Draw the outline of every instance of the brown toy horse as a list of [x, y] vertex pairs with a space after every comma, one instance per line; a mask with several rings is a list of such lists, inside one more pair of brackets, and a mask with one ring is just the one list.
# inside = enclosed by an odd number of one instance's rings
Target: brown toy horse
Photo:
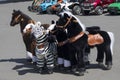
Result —
[[[12, 17], [10, 24], [10, 26], [16, 26], [14, 25], [20, 24], [20, 31], [22, 35], [23, 39], [26, 49], [28, 55], [28, 59], [26, 60], [31, 61], [31, 59], [34, 63], [35, 62], [35, 58], [34, 60], [35, 54], [34, 50], [35, 48], [34, 41], [34, 37], [30, 35], [23, 35], [23, 30], [27, 24], [31, 23], [35, 24], [35, 22], [32, 18], [31, 20], [31, 17], [28, 16], [19, 10], [13, 10]], [[46, 29], [49, 25], [50, 24], [42, 24]]]

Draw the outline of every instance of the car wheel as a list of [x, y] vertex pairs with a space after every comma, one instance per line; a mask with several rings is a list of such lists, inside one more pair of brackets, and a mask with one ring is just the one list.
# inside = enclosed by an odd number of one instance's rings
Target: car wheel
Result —
[[95, 9], [95, 13], [99, 15], [102, 15], [103, 13], [103, 8], [101, 6], [97, 6]]
[[73, 8], [73, 14], [78, 15], [82, 14], [81, 13], [81, 9], [79, 5], [75, 5]]

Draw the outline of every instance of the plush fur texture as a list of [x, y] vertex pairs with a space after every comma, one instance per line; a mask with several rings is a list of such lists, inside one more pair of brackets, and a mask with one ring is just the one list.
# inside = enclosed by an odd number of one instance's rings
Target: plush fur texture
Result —
[[[19, 10], [13, 10], [12, 17], [10, 24], [12, 26], [14, 26], [18, 24], [20, 25], [20, 31], [22, 35], [24, 44], [25, 44], [27, 55], [28, 53], [33, 55], [34, 56], [35, 56], [34, 49], [34, 45], [32, 45], [32, 44], [34, 37], [33, 37], [29, 35], [23, 35], [23, 30], [27, 24], [32, 23], [34, 24], [35, 23], [34, 20], [33, 20], [28, 16]], [[31, 58], [29, 55], [28, 56]], [[33, 59], [33, 61], [34, 61], [34, 60]]]
[[[83, 59], [85, 51], [85, 49], [87, 45], [87, 38], [88, 38], [86, 34], [83, 34], [80, 38], [73, 42], [69, 43], [69, 48], [68, 46], [69, 50], [71, 63], [72, 66], [76, 67], [79, 72], [82, 72], [80, 71], [81, 67], [83, 69], [85, 69], [85, 64]], [[59, 28], [59, 26], [63, 26], [63, 28], [67, 29], [67, 34], [68, 38], [71, 38], [78, 35], [79, 33], [85, 31], [85, 27], [84, 26], [79, 19], [70, 13], [68, 12], [63, 12], [59, 14], [59, 17], [57, 25]], [[67, 21], [70, 20], [69, 22]], [[67, 25], [65, 24], [68, 23]]]
[[[68, 38], [66, 32], [66, 30], [56, 28], [56, 25], [52, 31], [55, 31], [53, 34], [54, 36], [55, 34], [58, 44], [57, 49], [58, 61], [58, 65], [63, 65], [65, 67], [69, 67], [71, 63], [70, 62], [70, 58], [69, 57], [70, 53], [69, 55], [68, 43], [62, 44], [64, 45], [58, 45], [61, 43], [65, 42]], [[58, 31], [56, 31], [56, 30], [57, 30]]]
[[[97, 57], [96, 61], [98, 62], [102, 62], [103, 64], [104, 57], [105, 55], [105, 64], [108, 65], [112, 65], [112, 56], [113, 52], [114, 38], [114, 34], [111, 32], [109, 32], [101, 30], [99, 26], [95, 26], [93, 27], [89, 27], [85, 29], [90, 33], [88, 34], [99, 34], [103, 37], [104, 41], [102, 44], [95, 45], [93, 46], [89, 46], [89, 49], [92, 47], [96, 47], [97, 49]], [[86, 51], [90, 52], [90, 50], [88, 50]]]

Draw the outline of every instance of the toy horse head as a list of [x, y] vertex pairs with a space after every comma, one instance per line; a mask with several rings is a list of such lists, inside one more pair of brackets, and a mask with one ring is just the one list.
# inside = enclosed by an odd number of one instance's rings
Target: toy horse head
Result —
[[[12, 17], [10, 24], [10, 26], [14, 26], [18, 24], [23, 22], [23, 20], [25, 24], [26, 23], [27, 24], [29, 20], [33, 20], [32, 19], [21, 11], [19, 10], [13, 10]], [[33, 23], [34, 23], [34, 22], [33, 21]]]
[[70, 12], [61, 12], [60, 14], [59, 12], [59, 16], [58, 14], [59, 18], [56, 24], [57, 26], [63, 28], [67, 27], [73, 17], [72, 17]]
[[13, 10], [12, 17], [12, 19], [10, 23], [10, 26], [13, 26], [19, 23], [20, 23], [21, 19], [21, 13], [23, 13], [19, 10]]
[[59, 18], [56, 25], [59, 27], [64, 28], [66, 28], [72, 24], [76, 24], [76, 22], [79, 26], [80, 28], [81, 26], [81, 32], [82, 30], [85, 31], [85, 27], [78, 18], [71, 13], [72, 12], [65, 11], [60, 13], [59, 12], [59, 16], [58, 14]]

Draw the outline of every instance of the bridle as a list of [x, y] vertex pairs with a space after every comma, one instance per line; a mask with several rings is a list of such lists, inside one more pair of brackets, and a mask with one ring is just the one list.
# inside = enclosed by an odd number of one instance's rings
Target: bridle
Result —
[[[23, 15], [19, 14], [15, 19], [15, 22], [18, 22], [20, 17]], [[34, 24], [36, 23], [32, 20], [29, 20], [28, 23], [32, 23]], [[20, 21], [24, 21], [23, 17], [22, 19], [21, 17]]]
[[68, 20], [65, 25], [61, 26], [57, 25], [57, 27], [65, 29], [66, 27], [70, 22], [72, 18], [72, 16], [69, 18], [67, 18]]
[[[71, 37], [66, 41], [69, 41], [71, 43], [75, 42], [77, 40], [82, 37], [85, 33], [82, 31], [83, 32], [79, 32], [76, 36]], [[65, 29], [66, 27], [70, 22], [72, 18], [72, 16], [69, 18], [67, 18], [68, 20], [65, 25], [61, 26], [58, 25], [58, 27]], [[77, 20], [73, 20], [73, 22], [78, 23], [78, 21]]]
[[[21, 14], [20, 14], [15, 18], [15, 22], [18, 22], [20, 17], [21, 17]], [[22, 18], [21, 21], [23, 20]]]
[[64, 26], [62, 27], [64, 28], [69, 24], [72, 18], [72, 16], [69, 18], [67, 18], [68, 20]]

